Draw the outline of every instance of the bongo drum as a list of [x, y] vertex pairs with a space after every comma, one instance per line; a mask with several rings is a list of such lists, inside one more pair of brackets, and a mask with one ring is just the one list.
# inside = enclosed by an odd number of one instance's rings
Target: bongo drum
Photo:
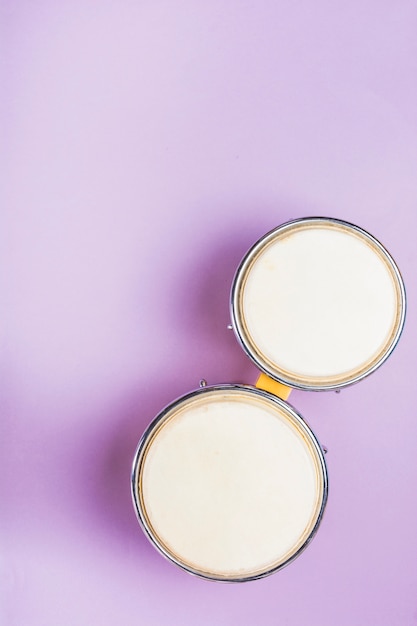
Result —
[[328, 478], [323, 449], [302, 416], [286, 401], [291, 388], [310, 390], [335, 390], [357, 382], [377, 369], [395, 348], [404, 325], [406, 304], [404, 284], [394, 260], [377, 240], [361, 228], [340, 220], [325, 218], [305, 218], [286, 223], [261, 238], [247, 253], [238, 268], [232, 285], [230, 302], [232, 326], [243, 349], [262, 372], [256, 386], [242, 385], [204, 386], [180, 398], [161, 411], [142, 436], [134, 458], [131, 481], [133, 501], [138, 519], [149, 540], [162, 555], [186, 571], [209, 580], [239, 582], [261, 578], [285, 567], [305, 549], [315, 534], [322, 518], [328, 496]]
[[292, 387], [308, 390], [336, 389], [357, 382], [378, 368], [390, 354], [398, 341], [403, 327], [406, 309], [404, 284], [396, 264], [385, 248], [373, 237], [361, 228], [340, 220], [325, 218], [305, 218], [286, 223], [261, 238], [245, 256], [238, 269], [232, 286], [231, 303], [232, 324], [238, 339], [247, 354], [261, 370], [274, 379]]
[[287, 565], [305, 548], [317, 530], [327, 500], [327, 475], [323, 452], [313, 433], [297, 412], [285, 402], [265, 391], [240, 385], [224, 385], [213, 387], [204, 387], [181, 398], [163, 410], [144, 434], [136, 452], [132, 481], [134, 501], [141, 525], [154, 546], [166, 557], [187, 571], [208, 579], [239, 582], [263, 577]]

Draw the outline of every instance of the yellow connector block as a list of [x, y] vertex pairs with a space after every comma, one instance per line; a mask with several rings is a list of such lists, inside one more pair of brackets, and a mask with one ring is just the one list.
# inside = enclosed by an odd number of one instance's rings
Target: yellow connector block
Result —
[[255, 387], [264, 390], [275, 395], [284, 400], [287, 400], [292, 390], [292, 388], [274, 380], [265, 374], [261, 373], [257, 381]]

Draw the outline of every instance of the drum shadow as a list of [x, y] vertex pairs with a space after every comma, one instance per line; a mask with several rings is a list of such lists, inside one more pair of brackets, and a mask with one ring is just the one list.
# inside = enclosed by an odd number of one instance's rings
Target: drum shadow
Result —
[[186, 391], [174, 382], [162, 384], [156, 375], [151, 382], [142, 386], [142, 390], [134, 393], [120, 401], [116, 401], [109, 412], [94, 419], [90, 416], [90, 421], [94, 425], [84, 439], [84, 452], [76, 457], [82, 459], [81, 463], [76, 469], [77, 490], [88, 518], [88, 523], [97, 534], [106, 536], [106, 540], [114, 541], [122, 548], [139, 551], [141, 558], [154, 551], [139, 527], [132, 502], [130, 481], [132, 464], [136, 448], [145, 429], [164, 406]]
[[275, 215], [276, 219], [271, 220], [271, 213], [263, 215], [258, 210], [253, 209], [242, 213], [244, 214], [237, 224], [235, 219], [227, 226], [223, 224], [217, 233], [207, 256], [200, 255], [194, 260], [191, 270], [189, 263], [184, 269], [188, 271], [182, 283], [179, 287], [180, 291], [177, 302], [177, 307], [187, 301], [187, 306], [181, 309], [183, 322], [201, 336], [209, 336], [212, 341], [220, 340], [220, 332], [230, 323], [230, 315], [229, 308], [231, 288], [235, 274], [243, 258], [251, 247], [265, 234], [290, 218], [289, 211], [277, 210]]
[[208, 254], [199, 254], [192, 263], [184, 264], [181, 283], [176, 287], [176, 297], [172, 303], [181, 333], [188, 336], [187, 341], [198, 348], [191, 351], [187, 356], [189, 372], [202, 372], [209, 383], [232, 382], [253, 382], [257, 375], [257, 371], [245, 355], [237, 340], [233, 331], [227, 328], [231, 324], [230, 307], [230, 296], [233, 279], [243, 257], [259, 238], [280, 224], [290, 219], [289, 211], [276, 211], [276, 220], [271, 221], [271, 214], [263, 215], [252, 209], [237, 225], [235, 221], [230, 223], [228, 227], [223, 224]]

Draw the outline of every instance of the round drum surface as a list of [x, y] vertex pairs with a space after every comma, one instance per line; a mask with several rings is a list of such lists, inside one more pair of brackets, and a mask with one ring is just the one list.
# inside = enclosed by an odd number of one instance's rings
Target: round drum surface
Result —
[[138, 492], [142, 519], [158, 548], [185, 568], [209, 577], [228, 579], [256, 576], [277, 568], [298, 552], [313, 531], [323, 506], [326, 479], [324, 473], [321, 451], [307, 426], [288, 405], [254, 388], [206, 388], [172, 405], [150, 431], [141, 447], [139, 469], [136, 473], [134, 487]]

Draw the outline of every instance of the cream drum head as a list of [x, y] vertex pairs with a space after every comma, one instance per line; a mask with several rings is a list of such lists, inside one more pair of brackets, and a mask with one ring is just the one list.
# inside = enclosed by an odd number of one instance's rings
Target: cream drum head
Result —
[[397, 266], [385, 248], [372, 236], [358, 227], [340, 220], [325, 218], [305, 218], [284, 224], [260, 239], [246, 255], [237, 271], [232, 288], [231, 311], [233, 328], [244, 350], [260, 369], [272, 378], [292, 387], [317, 390], [334, 389], [356, 382], [372, 372], [383, 363], [395, 347], [403, 327], [406, 307], [404, 285]]
[[162, 411], [142, 437], [135, 456], [132, 475], [132, 491], [135, 508], [140, 522], [152, 543], [166, 557], [187, 571], [207, 579], [238, 582], [263, 577], [287, 565], [305, 548], [315, 533], [322, 516], [327, 497], [327, 473], [322, 450], [311, 430], [293, 408], [273, 395], [259, 389], [237, 385], [204, 387], [181, 398]]

